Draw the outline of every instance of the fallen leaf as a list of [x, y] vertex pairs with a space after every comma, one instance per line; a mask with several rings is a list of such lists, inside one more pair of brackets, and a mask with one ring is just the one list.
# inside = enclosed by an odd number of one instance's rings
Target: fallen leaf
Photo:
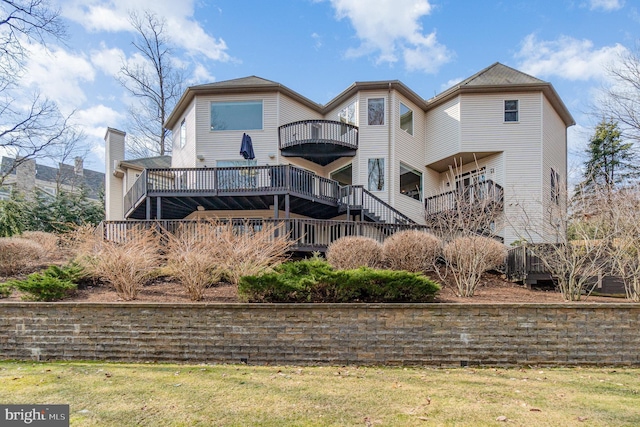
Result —
[[503, 422], [507, 422], [508, 420], [509, 419], [505, 416], [498, 416], [496, 419], [496, 421]]
[[577, 419], [579, 422], [583, 422], [589, 419], [587, 418], [589, 417], [577, 417]]
[[425, 404], [430, 405], [431, 401], [431, 398], [429, 397], [427, 397], [426, 401], [428, 402]]
[[531, 408], [530, 411], [533, 412], [541, 412], [541, 410], [537, 408]]
[[430, 420], [426, 417], [418, 417], [419, 420], [424, 421], [428, 421]]

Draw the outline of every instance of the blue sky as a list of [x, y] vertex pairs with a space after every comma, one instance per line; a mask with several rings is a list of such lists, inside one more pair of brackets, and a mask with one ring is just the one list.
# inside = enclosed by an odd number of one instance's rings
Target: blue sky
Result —
[[399, 79], [424, 98], [429, 98], [497, 61], [552, 83], [578, 123], [569, 130], [570, 166], [580, 163], [579, 153], [585, 146], [597, 120], [590, 114], [600, 88], [609, 83], [605, 67], [614, 65], [621, 54], [637, 48], [640, 37], [640, 4], [627, 0], [484, 1], [442, 0], [283, 0], [273, 1], [221, 0], [54, 0], [61, 10], [69, 35], [65, 42], [49, 44], [49, 51], [33, 45], [27, 71], [23, 79], [23, 87], [39, 91], [58, 103], [63, 112], [75, 111], [74, 119], [84, 129], [91, 152], [86, 161], [86, 167], [104, 171], [104, 135], [107, 125], [127, 131], [127, 104], [131, 101], [115, 79], [124, 61], [136, 61], [131, 45], [134, 35], [126, 19], [130, 10], [150, 10], [166, 20], [167, 35], [174, 41], [174, 61], [187, 70], [188, 86], [254, 75], [279, 82], [318, 103], [325, 103], [356, 81]]

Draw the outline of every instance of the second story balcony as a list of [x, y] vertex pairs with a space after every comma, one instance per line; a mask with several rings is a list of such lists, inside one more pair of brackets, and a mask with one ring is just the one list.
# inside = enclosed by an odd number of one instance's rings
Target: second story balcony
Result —
[[305, 120], [287, 124], [279, 127], [279, 147], [284, 157], [300, 157], [320, 165], [324, 166], [342, 157], [354, 157], [358, 148], [358, 127], [353, 125], [337, 121], [323, 120]]

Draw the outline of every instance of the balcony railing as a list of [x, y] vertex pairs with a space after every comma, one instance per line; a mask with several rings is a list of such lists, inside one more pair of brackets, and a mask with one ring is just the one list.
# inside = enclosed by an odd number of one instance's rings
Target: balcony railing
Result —
[[[427, 230], [425, 226], [413, 224], [390, 224], [366, 222], [306, 219], [220, 219], [217, 223], [224, 224], [231, 222], [236, 232], [240, 233], [260, 230], [269, 225], [274, 225], [274, 236], [285, 236], [294, 241], [292, 251], [325, 251], [329, 244], [341, 237], [348, 236], [359, 236], [370, 237], [380, 242], [396, 232], [411, 229]], [[104, 221], [101, 226], [101, 231], [104, 239], [116, 242], [122, 242], [135, 235], [134, 231], [154, 228], [161, 233], [167, 232], [172, 233], [179, 231], [184, 232], [190, 230], [197, 233], [198, 227], [188, 227], [192, 225], [206, 223], [195, 220], [144, 220], [138, 221], [127, 220], [123, 221]]]
[[283, 156], [301, 157], [321, 165], [326, 165], [339, 158], [343, 157], [354, 156], [358, 147], [358, 127], [353, 125], [337, 121], [323, 120], [305, 120], [287, 124], [279, 127], [279, 146]]
[[434, 196], [425, 199], [425, 210], [427, 215], [432, 215], [462, 208], [467, 209], [476, 206], [483, 206], [487, 205], [498, 206], [502, 206], [504, 194], [503, 189], [499, 184], [487, 179], [486, 181]]
[[148, 169], [143, 172], [125, 196], [124, 209], [127, 215], [140, 204], [147, 195], [162, 196], [186, 196], [202, 193], [211, 196], [289, 193], [306, 197], [313, 200], [322, 200], [337, 204], [339, 196], [339, 185], [336, 181], [319, 176], [309, 171], [289, 165], [280, 165], [276, 166], [248, 166], [213, 168], [190, 168]]

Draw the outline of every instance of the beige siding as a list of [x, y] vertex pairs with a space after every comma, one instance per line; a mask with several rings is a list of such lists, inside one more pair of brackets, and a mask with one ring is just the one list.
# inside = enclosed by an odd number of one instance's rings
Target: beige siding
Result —
[[[461, 149], [466, 152], [504, 151], [504, 174], [503, 178], [505, 197], [505, 213], [511, 223], [505, 230], [505, 244], [523, 237], [531, 227], [538, 228], [542, 217], [542, 208], [540, 204], [542, 191], [542, 167], [541, 163], [542, 143], [542, 93], [532, 93], [486, 94], [468, 94], [461, 97]], [[519, 100], [519, 122], [504, 122], [504, 100]]]
[[197, 146], [196, 155], [204, 155], [204, 161], [198, 161], [198, 167], [215, 167], [218, 160], [242, 160], [242, 156], [239, 154], [243, 131], [210, 131], [210, 102], [215, 101], [238, 101], [263, 100], [263, 129], [247, 131], [252, 140], [256, 158], [258, 164], [275, 163], [268, 157], [269, 153], [278, 153], [278, 98], [276, 93], [252, 94], [216, 96], [208, 96], [196, 97], [196, 118]]
[[[196, 158], [196, 102], [194, 100], [186, 109], [183, 117], [178, 122], [172, 131], [173, 137], [172, 168], [198, 167], [199, 162]], [[185, 120], [186, 130], [186, 142], [183, 148], [180, 147], [180, 129], [182, 120]]]
[[[543, 180], [542, 195], [544, 203], [544, 212], [549, 212], [551, 215], [545, 215], [545, 224], [543, 238], [548, 241], [554, 241], [558, 232], [563, 232], [557, 226], [562, 224], [563, 212], [566, 208], [567, 184], [567, 152], [566, 129], [564, 123], [546, 98], [547, 97], [543, 97], [543, 138], [542, 159], [543, 165], [542, 176]], [[551, 167], [560, 175], [560, 203], [557, 205], [551, 202]]]
[[453, 155], [461, 151], [460, 138], [460, 99], [457, 97], [428, 111], [426, 115], [426, 133], [425, 162], [427, 165], [442, 159]]
[[[368, 185], [368, 160], [371, 158], [385, 158], [385, 187], [384, 191], [376, 191], [372, 193], [384, 201], [388, 201], [389, 187], [389, 166], [391, 162], [389, 158], [389, 128], [390, 118], [389, 99], [387, 91], [361, 91], [358, 95], [358, 113], [359, 133], [359, 147], [358, 152], [354, 159], [354, 185], [363, 185], [366, 189]], [[368, 126], [368, 105], [367, 100], [371, 98], [385, 98], [385, 108], [384, 125]]]
[[[390, 204], [418, 223], [424, 223], [424, 198], [417, 200], [400, 194], [400, 164], [402, 163], [422, 173], [423, 179], [423, 197], [424, 193], [424, 177], [426, 173], [425, 162], [425, 119], [426, 113], [399, 93], [393, 92], [391, 113], [393, 117], [392, 126], [392, 153], [391, 174], [389, 182], [392, 187]], [[413, 111], [413, 135], [400, 128], [400, 103], [402, 103]]]

